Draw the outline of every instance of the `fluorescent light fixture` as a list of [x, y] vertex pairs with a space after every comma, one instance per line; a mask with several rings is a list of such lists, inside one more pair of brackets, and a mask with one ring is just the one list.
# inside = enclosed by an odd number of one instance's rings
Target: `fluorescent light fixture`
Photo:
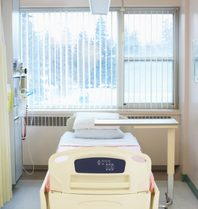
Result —
[[110, 3], [111, 0], [89, 0], [90, 9], [92, 14], [103, 15], [107, 15], [109, 11]]

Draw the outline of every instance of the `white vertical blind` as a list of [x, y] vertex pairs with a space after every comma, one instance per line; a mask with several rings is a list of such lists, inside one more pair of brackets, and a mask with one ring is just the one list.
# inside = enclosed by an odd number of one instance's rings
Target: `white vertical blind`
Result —
[[174, 13], [173, 9], [133, 9], [125, 12], [124, 17], [124, 96], [123, 107], [126, 108], [175, 108], [176, 106], [174, 99], [175, 98], [174, 89], [175, 82], [174, 80], [176, 69], [175, 40], [174, 42], [175, 22]]
[[[118, 29], [122, 30], [119, 12], [114, 11], [110, 11], [108, 15], [91, 15], [89, 11], [75, 10], [37, 10], [39, 9], [30, 10], [26, 9], [21, 11], [21, 57], [24, 62], [25, 67], [29, 68], [28, 79], [28, 89], [34, 92], [33, 97], [29, 97], [29, 106], [35, 108], [52, 108], [115, 109], [119, 103], [119, 108], [136, 109], [177, 108], [176, 99], [177, 88], [176, 79], [177, 74], [176, 70], [177, 66], [176, 57], [177, 37], [176, 28], [177, 24], [176, 13], [174, 9], [137, 9], [126, 9], [124, 16], [124, 52], [120, 53], [122, 40], [118, 40]], [[117, 79], [119, 82], [119, 89], [124, 89], [117, 92]], [[124, 71], [118, 75], [122, 78], [117, 78], [117, 71]], [[123, 68], [120, 64], [119, 70], [116, 63], [123, 63]], [[118, 51], [122, 56], [117, 56]]]
[[28, 75], [28, 89], [34, 92], [33, 97], [29, 97], [29, 106], [35, 108], [117, 108], [117, 11], [109, 12], [108, 16], [91, 15], [89, 11], [69, 11], [63, 10], [59, 11], [49, 10], [21, 10], [21, 29], [22, 33], [21, 38], [21, 57], [24, 62], [25, 67], [29, 68]]

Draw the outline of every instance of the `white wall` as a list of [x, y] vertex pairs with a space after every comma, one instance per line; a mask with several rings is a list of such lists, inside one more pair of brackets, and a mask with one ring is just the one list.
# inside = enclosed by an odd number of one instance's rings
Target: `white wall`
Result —
[[[55, 152], [61, 137], [66, 131], [66, 127], [62, 126], [35, 126], [30, 127], [28, 125], [27, 130], [28, 135], [27, 139], [23, 141], [23, 165], [31, 165], [32, 163], [29, 154], [29, 152], [28, 145], [35, 165], [40, 166], [47, 166], [49, 157]], [[167, 129], [134, 129], [132, 126], [131, 132], [137, 139], [141, 147], [142, 151], [150, 156], [153, 166], [158, 166], [158, 168], [162, 166], [166, 169], [167, 161]], [[147, 111], [147, 115], [142, 113], [138, 115], [132, 114], [133, 113], [128, 111], [126, 112], [120, 112], [121, 115], [133, 117], [138, 116], [138, 117], [147, 116], [149, 117], [154, 116], [170, 116], [175, 119], [180, 123], [180, 114], [178, 111], [174, 111], [171, 115], [171, 111], [161, 114], [152, 113], [152, 111]], [[180, 127], [176, 130], [175, 155], [175, 162], [177, 166], [181, 163], [179, 158], [180, 154], [180, 145], [179, 147], [180, 139], [180, 131], [181, 133]], [[71, 114], [65, 115], [62, 113], [51, 116], [52, 117], [69, 117], [73, 115]], [[34, 114], [34, 116], [45, 117], [45, 116], [41, 111], [40, 114]]]
[[180, 17], [180, 48], [179, 71], [180, 93], [179, 97], [180, 99], [181, 121], [181, 155], [180, 159], [182, 171], [183, 174], [187, 174], [193, 183], [198, 190], [198, 150], [197, 152], [198, 144], [198, 84], [193, 79], [192, 45], [192, 41], [196, 39], [198, 40], [198, 29], [197, 25], [198, 21], [198, 0], [181, 0]]
[[198, 25], [197, 27], [198, 21], [198, 1], [196, 0], [189, 0], [189, 105], [188, 109], [189, 115], [189, 120], [188, 151], [188, 175], [189, 177], [196, 187], [198, 190], [198, 83], [194, 82], [193, 79], [193, 73], [192, 52], [192, 41], [196, 39], [198, 40]]
[[188, 25], [189, 19], [188, 0], [182, 0], [180, 9], [179, 24], [179, 105], [181, 113], [181, 122], [180, 126], [181, 128], [180, 157], [180, 162], [181, 170], [182, 174], [187, 174], [187, 164], [188, 142], [188, 102], [189, 92], [188, 94], [189, 84], [189, 53], [189, 23]]

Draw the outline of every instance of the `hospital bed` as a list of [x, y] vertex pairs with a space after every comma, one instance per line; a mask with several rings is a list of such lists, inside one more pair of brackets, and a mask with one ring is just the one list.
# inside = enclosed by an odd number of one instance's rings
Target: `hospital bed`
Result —
[[[151, 170], [151, 161], [149, 157], [142, 153], [115, 147], [97, 147], [88, 147], [77, 149], [73, 149], [56, 153], [49, 158], [49, 169], [40, 190], [40, 195], [41, 209], [107, 209], [111, 208], [116, 209], [157, 209], [159, 204], [159, 191], [156, 184], [154, 182], [154, 190], [152, 194], [149, 189]], [[72, 128], [75, 118], [74, 116], [67, 120], [67, 132], [75, 132]], [[124, 132], [130, 132], [130, 127], [126, 126], [123, 126], [119, 128]], [[50, 175], [50, 191], [46, 186], [48, 183]], [[120, 119], [126, 119], [126, 117], [120, 116]]]

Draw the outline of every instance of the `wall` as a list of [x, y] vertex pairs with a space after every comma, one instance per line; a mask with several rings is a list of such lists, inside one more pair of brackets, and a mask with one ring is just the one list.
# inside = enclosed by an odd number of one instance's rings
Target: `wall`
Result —
[[181, 131], [180, 152], [180, 166], [182, 174], [187, 174], [187, 169], [188, 139], [188, 100], [189, 95], [188, 91], [189, 87], [188, 88], [189, 82], [189, 51], [189, 23], [188, 25], [189, 19], [189, 13], [188, 4], [187, 0], [182, 0], [180, 9], [179, 22], [179, 105], [181, 113], [181, 125], [180, 123]]
[[[61, 137], [65, 132], [66, 128], [61, 122], [61, 117], [69, 117], [73, 114], [61, 114], [51, 115], [53, 114], [44, 115], [41, 111], [40, 114], [38, 112], [34, 114], [34, 122], [32, 127], [28, 125], [27, 129], [28, 137], [23, 143], [23, 164], [29, 167], [32, 163], [30, 158], [29, 151], [30, 150], [34, 164], [38, 167], [42, 167], [47, 165], [49, 157], [56, 151], [59, 142]], [[161, 168], [165, 169], [167, 164], [167, 129], [134, 129], [132, 126], [131, 132], [137, 139], [141, 147], [142, 151], [150, 156], [153, 166], [158, 169]], [[143, 112], [135, 114], [127, 111], [128, 112], [118, 112], [122, 115], [129, 117], [154, 117], [161, 116], [166, 117], [170, 116], [180, 122], [180, 112], [178, 111], [170, 112], [172, 111], [167, 111], [163, 113], [157, 112], [147, 111], [147, 113], [143, 113]], [[176, 137], [175, 161], [176, 165], [180, 164], [179, 160], [180, 150], [179, 144], [180, 142], [180, 131], [181, 133], [180, 126], [176, 131]], [[60, 121], [50, 124], [52, 125], [46, 124], [46, 116], [49, 122], [49, 116], [52, 117], [53, 121]], [[31, 113], [29, 116], [31, 117]], [[45, 121], [43, 124], [43, 120]]]
[[194, 82], [193, 79], [193, 73], [192, 52], [192, 41], [196, 39], [198, 39], [198, 25], [197, 27], [198, 19], [198, 1], [196, 0], [189, 0], [189, 105], [188, 109], [189, 115], [189, 120], [188, 151], [188, 175], [189, 177], [196, 187], [198, 190], [198, 150], [197, 152], [198, 144], [198, 83]]
[[197, 150], [198, 144], [198, 125], [197, 127], [198, 119], [198, 94], [197, 96], [198, 88], [198, 83], [194, 82], [193, 78], [192, 47], [192, 41], [198, 38], [198, 29], [197, 25], [198, 19], [198, 0], [181, 0], [180, 17], [180, 44], [179, 70], [179, 81], [180, 85], [179, 92], [181, 117], [181, 154], [180, 158], [182, 174], [187, 174], [190, 179], [198, 190], [198, 154]]

